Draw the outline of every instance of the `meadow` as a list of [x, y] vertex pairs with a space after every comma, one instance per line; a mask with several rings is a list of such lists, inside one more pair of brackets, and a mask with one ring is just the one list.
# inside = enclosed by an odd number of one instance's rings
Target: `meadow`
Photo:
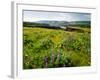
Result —
[[23, 69], [30, 69], [45, 68], [49, 68], [66, 67], [75, 67], [86, 66], [90, 66], [91, 64], [91, 35], [90, 28], [81, 28], [78, 30], [77, 28], [76, 30], [70, 29], [68, 31], [59, 29], [53, 29], [43, 28], [33, 27], [35, 28], [29, 27], [23, 27]]

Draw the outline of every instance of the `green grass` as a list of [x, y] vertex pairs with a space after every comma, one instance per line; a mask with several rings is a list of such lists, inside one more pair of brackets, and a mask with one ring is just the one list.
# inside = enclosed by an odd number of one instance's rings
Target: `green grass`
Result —
[[89, 28], [85, 28], [84, 32], [70, 31], [58, 30], [54, 29], [38, 28], [34, 28], [24, 27], [23, 30], [23, 39], [24, 37], [23, 46], [23, 68], [26, 69], [43, 68], [48, 68], [65, 67], [73, 67], [86, 66], [90, 66], [91, 64], [91, 53], [90, 49], [91, 44], [90, 30]]

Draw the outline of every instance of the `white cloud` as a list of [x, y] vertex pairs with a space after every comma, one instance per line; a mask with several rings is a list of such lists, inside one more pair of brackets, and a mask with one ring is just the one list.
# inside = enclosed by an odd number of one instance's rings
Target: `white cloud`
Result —
[[64, 21], [75, 21], [86, 20], [90, 20], [91, 16], [90, 18], [90, 14], [86, 13], [73, 13], [65, 12], [67, 13], [61, 12], [51, 12], [37, 11], [24, 11], [23, 20], [25, 21], [29, 21], [34, 22], [32, 21], [46, 20], [51, 20]]

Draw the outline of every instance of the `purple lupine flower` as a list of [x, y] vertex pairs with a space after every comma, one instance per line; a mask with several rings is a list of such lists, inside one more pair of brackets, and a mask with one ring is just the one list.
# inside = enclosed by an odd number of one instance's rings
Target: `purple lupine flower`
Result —
[[60, 51], [58, 51], [58, 53], [57, 57], [58, 63], [60, 63], [61, 55]]
[[48, 57], [46, 56], [44, 60], [46, 61], [44, 62], [48, 62]]
[[44, 59], [45, 66], [47, 69], [48, 65], [48, 57], [46, 55]]
[[60, 54], [58, 52], [57, 58], [59, 62], [60, 59]]
[[55, 56], [52, 52], [51, 59], [51, 63], [54, 63], [54, 60]]

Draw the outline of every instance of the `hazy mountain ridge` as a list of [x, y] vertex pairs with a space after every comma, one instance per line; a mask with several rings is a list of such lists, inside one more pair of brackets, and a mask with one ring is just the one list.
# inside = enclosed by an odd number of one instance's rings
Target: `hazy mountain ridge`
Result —
[[75, 25], [89, 25], [90, 27], [91, 22], [89, 21], [70, 21], [72, 22], [64, 21], [52, 21], [46, 20], [42, 20], [40, 21], [35, 22], [38, 23], [42, 23], [47, 24], [51, 26], [62, 26]]
[[81, 27], [91, 27], [91, 21], [70, 21], [72, 22], [64, 21], [59, 21], [51, 20], [53, 21], [47, 20], [40, 20], [42, 21], [30, 22], [23, 22], [23, 25], [26, 26], [35, 27], [36, 26], [43, 27], [41, 26], [46, 27], [64, 27], [71, 26], [76, 27], [74, 26]]
[[68, 22], [66, 21], [54, 21], [56, 20], [52, 21], [46, 20], [40, 20], [42, 21], [38, 21], [35, 23], [40, 23], [49, 24], [51, 26], [64, 26], [68, 25]]
[[91, 21], [72, 21], [70, 22], [68, 23], [70, 24], [91, 24]]

